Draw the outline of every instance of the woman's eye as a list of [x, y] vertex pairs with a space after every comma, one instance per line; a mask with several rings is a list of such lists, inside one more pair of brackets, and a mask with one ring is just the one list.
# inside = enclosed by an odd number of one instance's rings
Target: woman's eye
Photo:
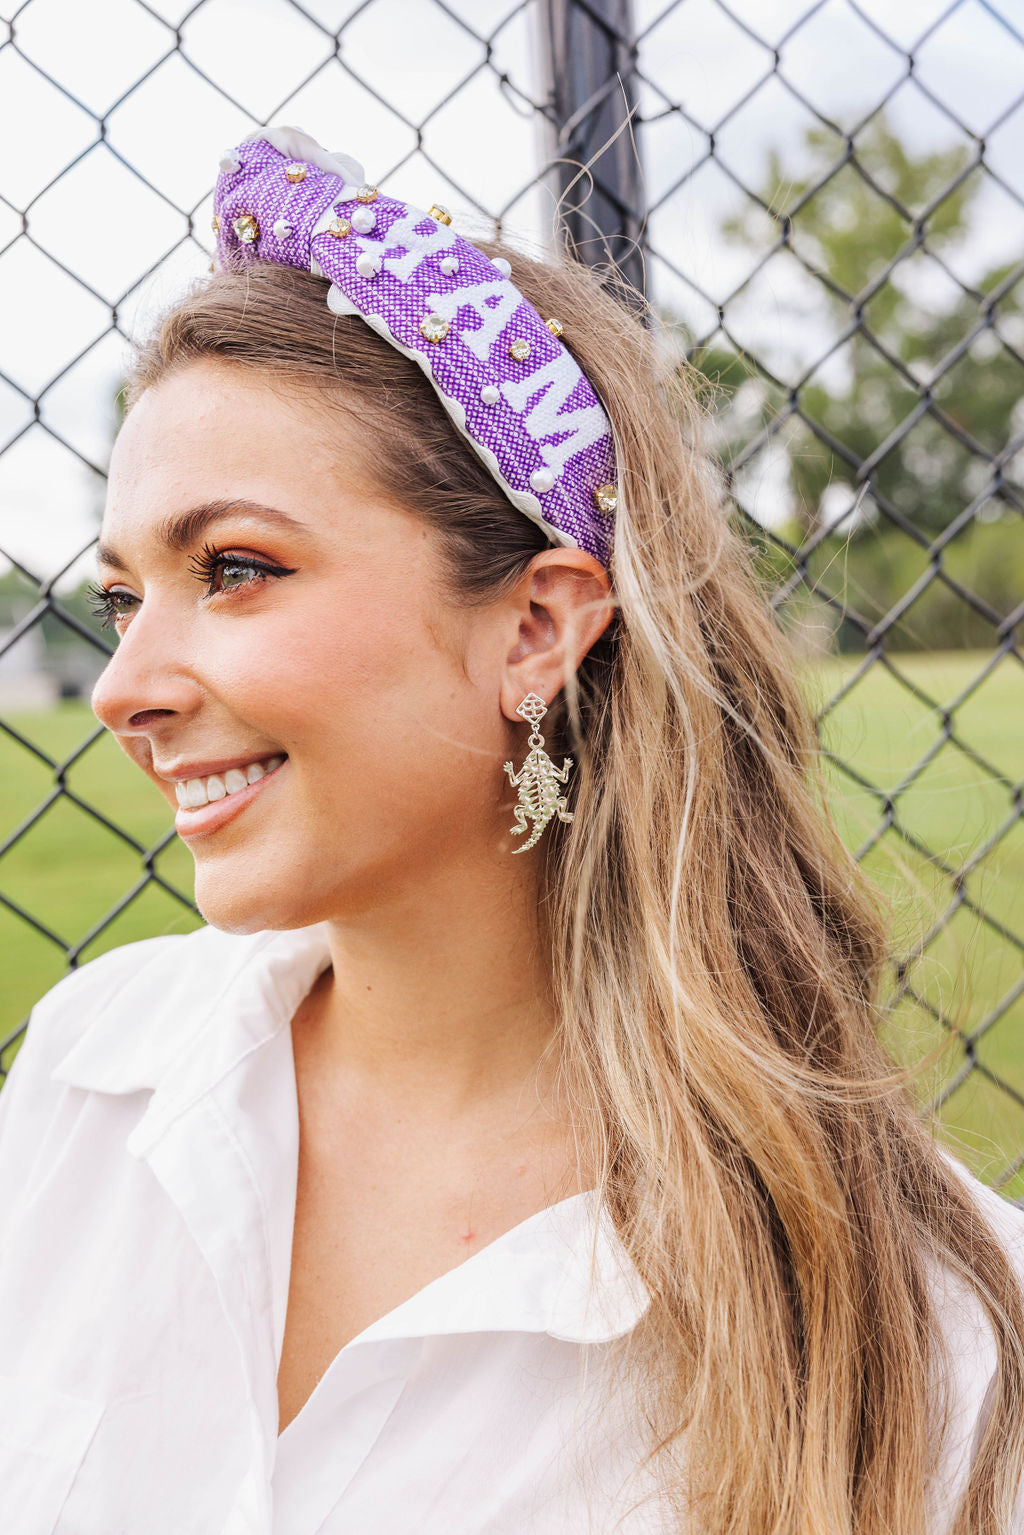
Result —
[[91, 584], [87, 589], [87, 598], [103, 628], [115, 627], [119, 619], [129, 616], [134, 610], [133, 605], [141, 600], [130, 593], [114, 589], [110, 590]]
[[221, 564], [220, 568], [220, 589], [227, 590], [248, 584], [253, 575], [258, 579], [262, 573], [262, 568], [253, 564], [232, 561]]
[[214, 596], [261, 585], [271, 578], [286, 576], [295, 573], [292, 569], [278, 566], [254, 557], [246, 557], [228, 554], [207, 544], [200, 553], [191, 556], [190, 565], [191, 572], [206, 584], [208, 596]]

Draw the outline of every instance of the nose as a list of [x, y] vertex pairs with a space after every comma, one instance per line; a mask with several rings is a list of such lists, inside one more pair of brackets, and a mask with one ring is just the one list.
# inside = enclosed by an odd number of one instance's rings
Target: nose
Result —
[[131, 619], [92, 691], [91, 706], [98, 720], [117, 736], [146, 736], [190, 717], [200, 704], [202, 692], [181, 637], [166, 620], [162, 624], [156, 611], [142, 609]]

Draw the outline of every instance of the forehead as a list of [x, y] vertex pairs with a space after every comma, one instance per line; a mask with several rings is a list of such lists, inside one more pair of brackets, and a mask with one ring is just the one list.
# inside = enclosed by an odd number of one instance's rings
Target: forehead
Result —
[[171, 502], [191, 502], [198, 495], [248, 495], [260, 500], [271, 487], [311, 489], [337, 477], [340, 465], [358, 463], [355, 426], [341, 412], [328, 412], [313, 399], [274, 387], [274, 382], [248, 370], [202, 361], [175, 371], [144, 392], [128, 415], [115, 442], [110, 464], [108, 514], [117, 514], [125, 502], [138, 514], [150, 503], [163, 513]]
[[358, 540], [366, 550], [383, 541], [390, 543], [424, 531], [419, 517], [396, 503], [369, 470], [378, 457], [367, 449], [360, 426], [350, 415], [297, 385], [282, 390], [275, 379], [255, 371], [204, 359], [176, 370], [145, 391], [126, 418], [112, 452], [99, 550], [117, 552], [120, 566], [152, 549], [164, 554], [168, 524], [198, 507], [244, 503], [276, 508], [299, 523], [323, 545], [351, 546]]

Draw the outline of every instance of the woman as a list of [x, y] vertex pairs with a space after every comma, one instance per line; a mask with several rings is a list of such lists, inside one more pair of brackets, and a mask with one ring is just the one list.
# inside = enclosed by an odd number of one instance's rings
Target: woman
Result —
[[886, 937], [873, 895], [820, 808], [814, 732], [785, 647], [720, 506], [692, 394], [660, 366], [654, 341], [584, 270], [465, 241], [447, 218], [381, 196], [355, 164], [282, 127], [253, 134], [222, 160], [216, 195], [220, 271], [171, 309], [134, 361], [101, 534], [99, 605], [120, 640], [92, 698], [97, 715], [176, 809], [207, 927], [116, 949], [68, 976], [39, 1003], [0, 1105], [0, 1175], [8, 1191], [0, 1288], [0, 1470], [17, 1531], [188, 1533], [702, 1531], [704, 1535], [995, 1535], [1024, 1528], [1017, 1498], [1024, 1452], [1024, 1219], [933, 1144], [875, 1039]]

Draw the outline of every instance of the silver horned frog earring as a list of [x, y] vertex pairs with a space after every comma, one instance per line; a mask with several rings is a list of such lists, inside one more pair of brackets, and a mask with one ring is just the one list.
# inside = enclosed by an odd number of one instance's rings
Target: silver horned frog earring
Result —
[[515, 808], [515, 823], [510, 830], [512, 836], [526, 832], [528, 819], [534, 823], [530, 838], [515, 853], [525, 852], [537, 843], [547, 825], [555, 815], [563, 822], [571, 822], [575, 816], [568, 810], [566, 797], [558, 793], [558, 785], [567, 783], [573, 760], [565, 757], [561, 770], [557, 769], [544, 749], [544, 739], [539, 730], [539, 722], [548, 711], [544, 701], [536, 694], [530, 691], [515, 711], [532, 725], [528, 743], [530, 748], [521, 770], [516, 773], [511, 762], [505, 762], [504, 767], [512, 785], [519, 790], [518, 804]]

